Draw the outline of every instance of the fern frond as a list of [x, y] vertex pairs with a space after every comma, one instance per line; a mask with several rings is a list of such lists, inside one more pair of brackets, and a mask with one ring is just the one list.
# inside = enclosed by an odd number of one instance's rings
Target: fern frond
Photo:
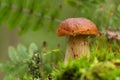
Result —
[[55, 17], [60, 15], [56, 14], [56, 11], [57, 11], [58, 14], [60, 11], [61, 10], [56, 10], [55, 9], [53, 13], [50, 13], [51, 8], [51, 4], [52, 6], [55, 0], [51, 0], [51, 2], [48, 2], [48, 0], [40, 0], [42, 1], [38, 0], [1, 0], [0, 3], [0, 21], [1, 19], [0, 25], [5, 25], [12, 29], [17, 28], [15, 27], [19, 27], [20, 29], [20, 34], [22, 34], [30, 29], [34, 30], [38, 30], [40, 28], [45, 24], [46, 24], [44, 20], [47, 19], [48, 19], [52, 20], [54, 16], [54, 20], [57, 18]]
[[[30, 29], [34, 31], [39, 30], [39, 29], [45, 27], [46, 25], [48, 29], [54, 29], [55, 24], [66, 18], [71, 17], [85, 17], [90, 19], [94, 21], [100, 29], [103, 28], [113, 27], [119, 29], [119, 25], [120, 25], [119, 21], [120, 15], [119, 17], [120, 11], [120, 9], [119, 0], [113, 0], [115, 1], [109, 0], [102, 0], [98, 1], [94, 0], [61, 0], [50, 0], [52, 1], [46, 0], [0, 0], [0, 26], [7, 26], [12, 29], [15, 29], [16, 27], [20, 28], [20, 34], [22, 34], [29, 30]], [[49, 23], [45, 22], [48, 21]], [[70, 6], [72, 7], [69, 7]]]

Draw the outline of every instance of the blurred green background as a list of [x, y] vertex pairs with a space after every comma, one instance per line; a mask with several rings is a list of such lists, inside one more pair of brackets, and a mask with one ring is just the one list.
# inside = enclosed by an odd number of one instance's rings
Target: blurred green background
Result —
[[100, 31], [104, 31], [109, 28], [115, 29], [116, 30], [120, 30], [120, 0], [0, 0], [0, 62], [5, 62], [3, 61], [9, 60], [8, 55], [8, 48], [9, 46], [13, 46], [15, 47], [20, 43], [25, 44], [23, 45], [29, 46], [29, 44], [33, 42], [36, 43], [39, 48], [41, 48], [44, 41], [47, 43], [47, 50], [51, 50], [53, 49], [60, 48], [63, 52], [64, 54], [67, 40], [66, 37], [59, 37], [56, 35], [56, 31], [57, 27], [60, 23], [62, 21], [65, 19], [73, 17], [85, 17], [93, 21], [97, 26]]
[[45, 41], [47, 46], [47, 50], [51, 50], [57, 48], [58, 48], [59, 44], [61, 48], [61, 49], [65, 50], [66, 41], [65, 40], [64, 41], [65, 37], [60, 37], [62, 38], [57, 37], [56, 30], [55, 32], [51, 32], [46, 30], [43, 28], [39, 31], [33, 32], [34, 31], [29, 31], [25, 33], [26, 34], [20, 36], [18, 35], [18, 31], [17, 29], [13, 30], [10, 30], [6, 27], [1, 27], [0, 30], [1, 35], [0, 36], [0, 41], [1, 39], [0, 44], [1, 44], [0, 47], [0, 54], [1, 52], [0, 57], [0, 61], [4, 62], [7, 58], [8, 60], [8, 48], [9, 46], [13, 46], [16, 47], [19, 43], [20, 45], [20, 43], [25, 45], [28, 46], [29, 46], [30, 43], [36, 43], [39, 48], [41, 48], [44, 41]]

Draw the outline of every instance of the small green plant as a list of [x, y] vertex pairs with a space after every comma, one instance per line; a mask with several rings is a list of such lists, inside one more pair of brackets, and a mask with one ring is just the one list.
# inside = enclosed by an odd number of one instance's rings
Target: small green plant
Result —
[[[47, 51], [47, 50], [43, 52], [41, 51], [40, 50], [35, 43], [33, 43], [28, 47], [30, 48], [28, 48], [21, 44], [18, 45], [17, 48], [12, 47], [12, 46], [8, 48], [9, 56], [10, 60], [0, 64], [0, 72], [5, 72], [5, 75], [4, 80], [33, 80], [37, 79], [44, 80], [45, 76], [46, 78], [47, 76], [52, 70], [53, 65], [57, 64], [57, 62], [62, 60], [62, 58], [58, 60], [55, 58], [59, 58], [56, 56], [62, 57], [62, 55], [60, 53], [60, 50], [58, 49], [51, 50]], [[57, 54], [55, 53], [59, 53], [59, 54]]]
[[[120, 66], [117, 66], [113, 63], [115, 62], [109, 61], [100, 61], [96, 58], [94, 56], [94, 59], [90, 60], [88, 60], [88, 59], [84, 57], [78, 60], [72, 61], [70, 60], [68, 64], [66, 65], [65, 66], [62, 62], [60, 65], [59, 69], [53, 71], [52, 75], [53, 75], [54, 80], [118, 80], [120, 79], [119, 75], [120, 77]], [[120, 64], [119, 62], [118, 64]]]

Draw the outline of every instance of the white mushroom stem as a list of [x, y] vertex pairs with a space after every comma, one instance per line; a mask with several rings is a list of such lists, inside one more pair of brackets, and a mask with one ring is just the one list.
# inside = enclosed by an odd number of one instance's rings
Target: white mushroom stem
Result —
[[82, 35], [78, 35], [80, 36], [69, 36], [68, 43], [65, 56], [65, 65], [67, 63], [70, 58], [75, 59], [76, 59], [82, 56], [83, 55], [89, 54], [90, 53], [88, 43], [86, 40], [87, 37]]

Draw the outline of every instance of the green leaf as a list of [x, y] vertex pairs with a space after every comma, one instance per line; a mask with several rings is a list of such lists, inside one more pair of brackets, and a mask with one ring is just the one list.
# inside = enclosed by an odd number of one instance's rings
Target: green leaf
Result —
[[20, 30], [19, 34], [21, 35], [28, 31], [30, 28], [31, 27], [27, 27], [30, 25], [30, 15], [26, 14], [25, 13], [22, 17], [22, 18], [19, 25], [20, 26]]
[[15, 49], [14, 47], [9, 47], [8, 51], [9, 55], [9, 57], [11, 60], [11, 61], [15, 63], [20, 62], [18, 55], [18, 54]]
[[10, 29], [13, 29], [17, 27], [21, 19], [23, 14], [21, 14], [23, 13], [19, 10], [15, 11], [12, 11], [12, 12], [9, 19], [9, 23], [8, 24]]
[[1, 11], [0, 16], [0, 21], [1, 19], [0, 24], [4, 25], [4, 24], [6, 20], [6, 18], [7, 20], [10, 14], [11, 13], [10, 8], [6, 7], [2, 7], [4, 8], [1, 8], [0, 13]]
[[78, 6], [77, 5], [77, 2], [76, 4], [75, 0], [66, 0], [66, 3], [71, 6], [74, 7]]
[[53, 19], [54, 21], [54, 19], [59, 17], [60, 12], [60, 8], [56, 8], [51, 14], [52, 21]]
[[44, 22], [42, 21], [44, 21], [42, 16], [39, 17], [39, 15], [37, 19], [37, 16], [35, 19], [34, 17], [34, 22], [32, 28], [33, 26], [33, 31], [35, 31], [40, 30], [40, 29], [43, 25]]
[[36, 44], [35, 43], [31, 43], [29, 47], [29, 57], [30, 59], [37, 50], [38, 52], [38, 48]]
[[19, 59], [23, 62], [29, 61], [28, 60], [28, 54], [27, 50], [25, 46], [21, 44], [20, 43], [17, 47], [17, 51], [19, 56]]
[[12, 65], [11, 65], [10, 61], [6, 61], [6, 62], [0, 64], [0, 72], [5, 72], [9, 70], [12, 70], [10, 69], [14, 66]]

